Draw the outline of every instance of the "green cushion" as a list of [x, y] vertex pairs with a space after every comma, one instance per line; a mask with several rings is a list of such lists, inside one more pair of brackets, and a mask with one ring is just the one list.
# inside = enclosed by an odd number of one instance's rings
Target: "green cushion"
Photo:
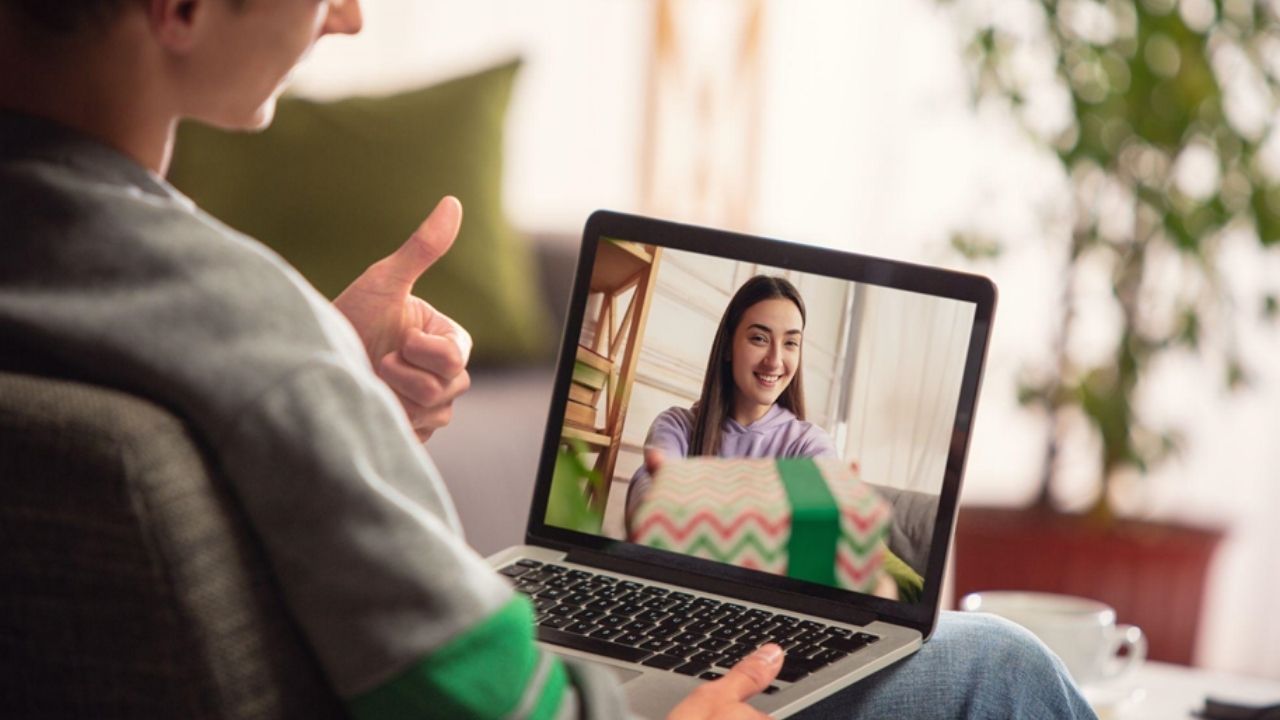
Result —
[[456, 195], [465, 206], [462, 230], [451, 251], [420, 279], [415, 292], [466, 327], [474, 337], [473, 363], [484, 364], [519, 362], [542, 356], [549, 348], [548, 315], [538, 292], [537, 269], [529, 248], [505, 221], [501, 206], [504, 119], [518, 61], [426, 88], [382, 98], [354, 98], [325, 103], [289, 98], [281, 99], [273, 126], [259, 134], [228, 133], [189, 123], [180, 128], [169, 180], [213, 216], [274, 248], [328, 297], [334, 297], [364, 269], [402, 244], [444, 194]]

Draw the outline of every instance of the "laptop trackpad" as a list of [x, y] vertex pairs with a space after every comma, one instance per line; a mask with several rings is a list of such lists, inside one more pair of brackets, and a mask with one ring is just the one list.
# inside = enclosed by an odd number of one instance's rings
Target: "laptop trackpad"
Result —
[[642, 676], [642, 672], [614, 666], [608, 666], [609, 669], [618, 677], [620, 684], [625, 685], [630, 681]]
[[579, 656], [564, 656], [569, 657], [576, 663], [589, 666], [595, 670], [604, 670], [611, 671], [618, 679], [620, 685], [624, 685], [633, 680], [642, 676], [644, 672], [619, 667], [605, 663], [598, 662]]

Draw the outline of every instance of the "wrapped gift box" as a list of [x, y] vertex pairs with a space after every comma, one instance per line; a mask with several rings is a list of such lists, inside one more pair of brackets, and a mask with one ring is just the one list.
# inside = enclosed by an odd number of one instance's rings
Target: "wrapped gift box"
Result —
[[636, 543], [749, 568], [868, 593], [878, 582], [884, 561], [884, 542], [891, 518], [891, 506], [858, 478], [848, 464], [837, 458], [726, 459], [702, 457], [667, 462], [658, 472], [648, 493], [632, 517], [630, 539]]

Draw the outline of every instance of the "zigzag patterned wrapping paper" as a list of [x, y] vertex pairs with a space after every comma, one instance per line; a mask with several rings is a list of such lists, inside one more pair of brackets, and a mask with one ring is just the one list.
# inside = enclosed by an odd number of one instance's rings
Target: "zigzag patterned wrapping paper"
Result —
[[668, 462], [658, 472], [648, 494], [631, 520], [631, 541], [661, 549], [864, 592], [872, 592], [883, 568], [884, 542], [891, 517], [891, 508], [839, 458], [731, 459], [700, 457]]

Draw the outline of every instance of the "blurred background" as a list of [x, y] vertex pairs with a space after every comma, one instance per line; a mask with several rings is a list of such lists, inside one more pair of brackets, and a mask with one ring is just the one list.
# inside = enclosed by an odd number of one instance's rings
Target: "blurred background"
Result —
[[[1136, 520], [1209, 531], [1207, 575], [1163, 594], [1203, 594], [1182, 621], [1194, 636], [1181, 662], [1280, 680], [1280, 470], [1280, 336], [1275, 325], [1280, 259], [1272, 245], [1280, 236], [1280, 137], [1276, 132], [1280, 37], [1276, 2], [1189, 0], [1034, 2], [1023, 0], [900, 0], [884, 3], [825, 0], [366, 0], [364, 34], [323, 42], [294, 77], [293, 94], [320, 101], [414, 90], [520, 59], [504, 117], [500, 182], [492, 188], [518, 238], [572, 251], [587, 214], [601, 207], [727, 227], [802, 242], [979, 272], [995, 279], [1001, 296], [962, 500], [965, 507], [1076, 514], [1087, 532]], [[426, 127], [413, 140], [429, 158], [437, 136]], [[540, 415], [520, 424], [537, 436]], [[1164, 535], [1139, 530], [1139, 544]], [[421, 198], [423, 214], [437, 198]]]

